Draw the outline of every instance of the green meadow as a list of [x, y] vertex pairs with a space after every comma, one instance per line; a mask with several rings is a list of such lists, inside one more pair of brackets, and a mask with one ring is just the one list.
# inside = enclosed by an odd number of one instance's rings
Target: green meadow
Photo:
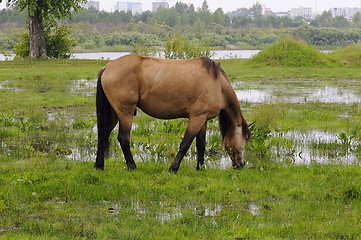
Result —
[[105, 171], [98, 171], [93, 168], [97, 141], [95, 107], [95, 93], [97, 73], [107, 61], [73, 60], [19, 60], [0, 62], [0, 239], [361, 239], [361, 124], [361, 72], [358, 64], [340, 64], [333, 61], [299, 67], [285, 64], [264, 63], [237, 59], [221, 60], [221, 65], [228, 74], [237, 93], [245, 119], [258, 121], [252, 128], [253, 137], [246, 145], [246, 167], [238, 170], [232, 169], [230, 160], [223, 151], [217, 118], [208, 123], [205, 170], [196, 171], [195, 145], [191, 147], [177, 174], [168, 173], [168, 168], [176, 153], [187, 124], [186, 120], [161, 120], [150, 118], [139, 110], [135, 118], [131, 139], [131, 146], [138, 168], [134, 171], [128, 171], [114, 131], [111, 137], [109, 157], [105, 162]]

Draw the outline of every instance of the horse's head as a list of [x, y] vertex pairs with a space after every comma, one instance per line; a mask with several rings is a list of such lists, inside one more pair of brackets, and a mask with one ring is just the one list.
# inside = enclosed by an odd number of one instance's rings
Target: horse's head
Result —
[[[247, 125], [245, 126], [236, 126], [233, 132], [225, 136], [224, 141], [225, 148], [230, 157], [232, 161], [232, 166], [235, 168], [239, 168], [244, 166], [245, 164], [244, 156], [244, 152], [246, 141], [250, 138], [250, 134], [248, 128], [255, 122], [247, 123]], [[248, 131], [245, 131], [245, 129], [242, 129], [246, 127]]]

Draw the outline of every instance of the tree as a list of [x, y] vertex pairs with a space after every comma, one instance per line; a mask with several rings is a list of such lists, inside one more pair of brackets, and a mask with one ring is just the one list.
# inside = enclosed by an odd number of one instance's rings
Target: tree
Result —
[[226, 17], [228, 16], [224, 14], [222, 8], [218, 8], [213, 14], [214, 22], [220, 25], [225, 26], [227, 21], [228, 21], [230, 20]]
[[183, 14], [187, 11], [188, 7], [187, 4], [180, 2], [177, 1], [175, 7], [179, 13], [179, 14]]
[[209, 9], [209, 8], [208, 4], [206, 0], [204, 0], [204, 1], [201, 8], [199, 9], [198, 13], [199, 19], [205, 23], [207, 25], [211, 23], [212, 21], [212, 15]]
[[253, 5], [250, 9], [250, 10], [254, 17], [257, 17], [262, 15], [262, 6], [261, 4], [257, 2], [257, 3]]
[[[51, 0], [6, 0], [8, 5], [21, 11], [27, 10], [28, 14], [29, 38], [29, 56], [33, 58], [43, 57], [47, 56], [45, 32], [45, 27], [56, 26], [56, 19], [63, 18], [71, 18], [71, 10], [78, 11], [81, 9], [80, 3], [84, 3], [88, 0], [59, 0], [55, 1]], [[0, 0], [0, 4], [1, 2], [4, 0]]]
[[352, 20], [353, 23], [356, 27], [361, 28], [361, 12], [359, 12], [355, 14]]

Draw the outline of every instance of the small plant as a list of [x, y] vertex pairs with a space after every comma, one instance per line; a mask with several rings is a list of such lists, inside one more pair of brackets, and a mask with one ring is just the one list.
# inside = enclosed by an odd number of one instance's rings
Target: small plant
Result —
[[14, 114], [9, 111], [7, 113], [1, 112], [0, 113], [0, 122], [4, 122], [4, 125], [7, 127], [17, 126], [21, 131], [25, 132], [32, 128], [33, 126], [33, 125], [29, 120], [22, 118], [21, 118], [18, 120]]
[[3, 122], [6, 127], [10, 127], [16, 125], [16, 120], [13, 115], [9, 110], [7, 113], [3, 112], [0, 112], [0, 121]]
[[194, 41], [182, 36], [178, 31], [174, 34], [169, 35], [167, 40], [165, 54], [165, 58], [172, 59], [187, 59], [197, 57], [207, 57], [209, 58], [213, 56], [213, 54], [210, 49], [211, 39], [206, 40], [202, 40], [199, 42]]
[[25, 146], [21, 146], [20, 149], [24, 150], [24, 151], [28, 157], [32, 156], [34, 154], [35, 150], [30, 140], [28, 140], [26, 145]]
[[342, 146], [345, 150], [350, 150], [351, 148], [352, 142], [355, 137], [355, 135], [349, 134], [345, 132], [342, 132], [338, 134], [338, 139], [335, 141], [340, 141]]
[[264, 158], [269, 152], [271, 146], [269, 138], [271, 132], [269, 129], [265, 129], [254, 126], [254, 127], [251, 128], [252, 136], [251, 143], [250, 147], [252, 151], [253, 151], [258, 155], [260, 159]]
[[349, 134], [345, 132], [342, 132], [338, 134], [338, 140], [341, 141], [342, 145], [349, 146], [351, 143], [352, 139], [356, 138], [355, 137], [354, 135], [349, 135]]

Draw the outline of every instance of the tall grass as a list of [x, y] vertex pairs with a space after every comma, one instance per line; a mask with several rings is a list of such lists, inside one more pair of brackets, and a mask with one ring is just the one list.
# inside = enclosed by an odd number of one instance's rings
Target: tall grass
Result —
[[301, 40], [297, 40], [291, 37], [282, 37], [277, 42], [265, 49], [260, 52], [255, 56], [249, 60], [250, 63], [266, 65], [277, 66], [287, 66], [298, 67], [305, 66], [326, 65], [332, 63], [332, 60], [329, 55], [318, 51], [317, 49], [312, 46]]
[[356, 66], [356, 65], [359, 66], [361, 65], [361, 43], [358, 44], [353, 45], [349, 45], [338, 49], [332, 54], [335, 58], [339, 59], [340, 62], [345, 65]]

